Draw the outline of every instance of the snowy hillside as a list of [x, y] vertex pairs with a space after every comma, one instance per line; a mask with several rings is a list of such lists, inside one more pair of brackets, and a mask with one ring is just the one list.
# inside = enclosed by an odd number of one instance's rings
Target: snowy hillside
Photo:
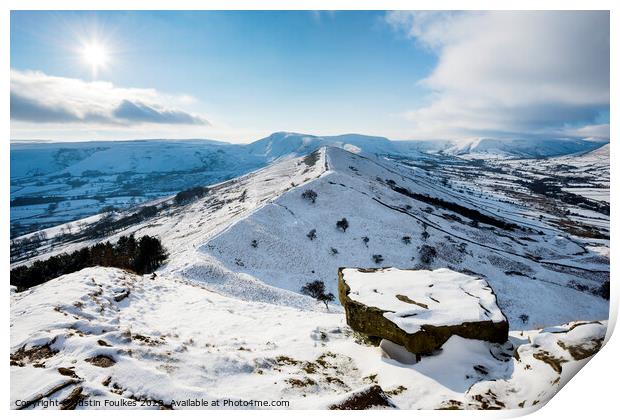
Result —
[[[524, 408], [546, 402], [583, 366], [600, 346], [606, 330], [606, 323], [575, 323], [549, 330], [513, 331], [507, 344], [499, 345], [453, 336], [443, 347], [441, 353], [413, 365], [401, 364], [382, 355], [380, 349], [360, 342], [346, 325], [342, 314], [299, 310], [285, 306], [243, 301], [223, 296], [199, 285], [160, 276], [156, 279], [132, 275], [117, 269], [91, 268], [60, 278], [11, 297], [11, 408], [173, 408], [327, 408], [374, 385], [379, 385], [398, 408]], [[206, 400], [209, 406], [195, 406], [195, 400]], [[266, 401], [266, 405], [256, 406], [255, 400]]]
[[368, 154], [385, 154], [394, 153], [398, 148], [396, 142], [391, 141], [383, 137], [377, 137], [354, 134], [350, 134], [334, 136], [318, 136], [294, 133], [278, 132], [248, 145], [248, 149], [251, 153], [267, 157], [270, 161], [283, 157], [298, 156], [307, 154], [318, 148], [328, 146], [335, 147], [339, 147], [352, 152], [364, 152]]
[[[237, 179], [216, 185], [206, 197], [186, 206], [165, 207], [152, 218], [117, 232], [113, 237], [132, 232], [159, 236], [172, 255], [162, 272], [184, 279], [198, 281], [225, 294], [242, 298], [300, 307], [307, 305], [308, 299], [297, 293], [304, 284], [318, 279], [326, 283], [328, 291], [336, 293], [337, 268], [345, 266], [354, 267], [379, 266], [448, 268], [484, 275], [498, 295], [500, 304], [512, 325], [526, 315], [530, 320], [523, 325], [555, 325], [575, 319], [607, 319], [607, 302], [596, 295], [609, 273], [607, 252], [608, 240], [573, 236], [564, 216], [539, 212], [528, 202], [508, 201], [504, 195], [476, 194], [443, 183], [437, 176], [422, 169], [353, 154], [338, 148], [326, 148], [308, 157], [287, 160]], [[64, 227], [48, 229], [38, 258], [101, 241], [103, 238], [82, 238], [79, 232], [95, 222], [74, 224], [72, 234]], [[301, 196], [307, 189], [317, 193], [315, 203]], [[337, 221], [347, 218], [349, 226], [345, 231], [337, 228]], [[575, 303], [570, 307], [560, 304], [566, 300]], [[119, 212], [115, 217], [121, 220], [128, 215]]]
[[[277, 160], [273, 165], [209, 187], [207, 195], [179, 205], [172, 197], [19, 238], [13, 248], [29, 247], [30, 251], [13, 253], [12, 267], [128, 234], [159, 236], [171, 255], [155, 277], [137, 276], [112, 268], [88, 268], [11, 296], [12, 399], [28, 399], [51, 390], [56, 400], [77, 390], [88, 400], [109, 398], [144, 399], [175, 408], [173, 400], [195, 396], [215, 400], [263, 398], [289, 400], [292, 408], [325, 408], [373, 384], [378, 384], [400, 408], [436, 408], [527, 407], [548, 400], [601, 345], [610, 303], [602, 297], [609, 278], [609, 221], [597, 206], [588, 214], [574, 210], [591, 202], [566, 202], [564, 196], [547, 196], [525, 190], [520, 177], [474, 161], [432, 157], [416, 160], [351, 153], [341, 148], [327, 147], [303, 157]], [[446, 342], [440, 355], [429, 357], [414, 365], [404, 365], [382, 356], [379, 348], [366, 344], [345, 325], [343, 310], [336, 301], [327, 308], [299, 291], [306, 283], [321, 279], [329, 292], [336, 293], [338, 267], [385, 267], [437, 269], [446, 268], [484, 278], [493, 289], [512, 331], [509, 343], [497, 345], [454, 337]], [[587, 353], [571, 352], [565, 343], [572, 342]], [[137, 219], [133, 216], [148, 206], [148, 217]], [[102, 222], [111, 233], [99, 234]], [[547, 331], [543, 328], [573, 323]]]
[[604, 145], [603, 141], [568, 139], [542, 139], [538, 138], [526, 139], [501, 139], [483, 138], [463, 141], [449, 140], [399, 141], [392, 141], [384, 137], [368, 136], [356, 134], [351, 134], [332, 136], [318, 136], [296, 133], [278, 132], [248, 145], [248, 149], [251, 153], [267, 157], [272, 160], [287, 156], [297, 156], [307, 154], [319, 147], [329, 146], [342, 148], [354, 152], [363, 152], [367, 154], [417, 156], [421, 153], [443, 154], [464, 156], [516, 158], [541, 158], [588, 152]]
[[579, 153], [588, 152], [606, 143], [591, 140], [561, 139], [548, 139], [542, 140], [538, 138], [509, 140], [505, 139], [494, 139], [482, 138], [480, 139], [457, 143], [444, 149], [444, 153], [459, 155], [466, 155], [470, 157], [482, 157], [495, 156], [507, 158], [542, 158], [559, 156]]
[[589, 151], [603, 144], [595, 141], [561, 140], [514, 141], [485, 139], [464, 143], [449, 141], [391, 141], [386, 138], [351, 134], [335, 136], [317, 136], [295, 133], [279, 132], [257, 141], [244, 145], [204, 140], [190, 140], [174, 141], [166, 140], [59, 143], [11, 143], [11, 237], [96, 214], [110, 207], [125, 208], [197, 185], [205, 185], [233, 178], [281, 159], [305, 155], [320, 147], [336, 146], [355, 153], [395, 156], [418, 159], [439, 155], [487, 158], [491, 157], [520, 158], [543, 157]]
[[241, 146], [209, 141], [122, 141], [116, 142], [54, 143], [31, 144], [21, 143], [11, 145], [11, 227], [13, 235], [59, 224], [97, 214], [106, 208], [126, 208], [139, 203], [171, 194], [190, 187], [214, 183], [238, 176], [265, 165], [266, 161], [262, 158], [248, 155]]

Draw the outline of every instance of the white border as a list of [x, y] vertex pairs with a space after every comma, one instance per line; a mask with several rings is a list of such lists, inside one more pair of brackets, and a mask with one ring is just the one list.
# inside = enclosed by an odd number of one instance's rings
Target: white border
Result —
[[[228, 10], [236, 9], [247, 10], [269, 9], [306, 10], [473, 10], [481, 9], [500, 10], [611, 10], [611, 92], [617, 92], [614, 75], [618, 74], [617, 56], [619, 15], [617, 2], [600, 0], [583, 1], [569, 0], [547, 0], [543, 2], [533, 0], [511, 1], [469, 0], [417, 1], [393, 0], [378, 1], [370, 0], [323, 0], [265, 0], [261, 1], [241, 0], [107, 0], [93, 0], [88, 2], [75, 0], [9, 0], [3, 2], [0, 24], [0, 46], [4, 64], [1, 70], [3, 77], [0, 105], [5, 144], [0, 155], [0, 168], [2, 180], [0, 195], [3, 199], [0, 247], [2, 251], [2, 270], [4, 281], [8, 283], [9, 262], [9, 193], [10, 85], [9, 49], [10, 45], [10, 10], [137, 10], [144, 9], [197, 10], [201, 9]], [[535, 411], [528, 417], [533, 419], [552, 418], [572, 419], [609, 418], [616, 410], [617, 388], [620, 375], [618, 356], [620, 352], [620, 343], [618, 337], [612, 337], [602, 351], [542, 409]], [[332, 418], [337, 416], [373, 418], [385, 416], [387, 412], [267, 411], [260, 412], [234, 411], [165, 412], [125, 411], [88, 411], [89, 418], [109, 419], [109, 415], [142, 419], [165, 415], [180, 416], [184, 418], [225, 418], [254, 415], [260, 419], [287, 418], [291, 416], [315, 419], [319, 416]], [[19, 412], [9, 410], [9, 297], [7, 292], [3, 300], [5, 317], [1, 336], [4, 352], [1, 395], [5, 398], [4, 406], [10, 417], [18, 418], [40, 418], [41, 412]], [[490, 412], [470, 411], [464, 412], [410, 411], [402, 410], [387, 413], [392, 418], [433, 418], [451, 416], [468, 419], [481, 418], [513, 417], [527, 413], [515, 411]], [[610, 314], [610, 333], [615, 325], [619, 294], [617, 284], [613, 281]], [[616, 167], [615, 145], [611, 146], [611, 183], [616, 186], [618, 179]], [[611, 199], [611, 228], [614, 232], [618, 202], [612, 190]], [[611, 126], [612, 144], [618, 137], [618, 119], [612, 119]], [[611, 116], [618, 110], [618, 94], [611, 96]], [[615, 263], [618, 252], [611, 246], [611, 258]], [[57, 412], [46, 412], [44, 416], [55, 418], [61, 414]], [[83, 414], [72, 412], [63, 415], [70, 417]], [[610, 236], [615, 239], [615, 232]]]

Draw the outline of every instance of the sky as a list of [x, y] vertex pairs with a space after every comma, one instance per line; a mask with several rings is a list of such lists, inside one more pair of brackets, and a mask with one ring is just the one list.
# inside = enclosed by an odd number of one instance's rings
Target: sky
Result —
[[11, 140], [103, 140], [161, 138], [201, 138], [246, 143], [279, 131], [327, 135], [358, 133], [404, 140], [545, 137], [609, 139], [609, 12], [478, 12], [278, 11], [124, 12], [12, 11], [11, 16]]

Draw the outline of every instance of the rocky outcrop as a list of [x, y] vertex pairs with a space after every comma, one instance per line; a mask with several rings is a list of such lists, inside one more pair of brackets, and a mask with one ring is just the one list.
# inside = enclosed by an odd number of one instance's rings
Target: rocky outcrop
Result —
[[355, 330], [369, 336], [385, 339], [404, 347], [409, 351], [418, 355], [430, 353], [440, 348], [452, 335], [498, 343], [504, 343], [508, 337], [508, 322], [496, 303], [495, 294], [485, 281], [480, 279], [446, 269], [430, 271], [424, 270], [373, 269], [352, 269], [340, 268], [338, 275], [339, 298], [345, 310], [347, 323]]
[[347, 396], [344, 400], [337, 404], [330, 405], [329, 410], [363, 410], [381, 408], [396, 408], [395, 405], [379, 385], [372, 385], [364, 389], [356, 391]]

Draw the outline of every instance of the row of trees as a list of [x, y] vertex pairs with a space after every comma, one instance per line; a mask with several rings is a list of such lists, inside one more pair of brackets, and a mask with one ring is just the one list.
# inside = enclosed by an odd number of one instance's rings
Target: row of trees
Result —
[[139, 274], [151, 273], [162, 265], [167, 258], [168, 254], [158, 238], [146, 235], [138, 239], [132, 235], [120, 237], [117, 243], [104, 242], [69, 253], [63, 253], [49, 258], [49, 259], [36, 261], [28, 266], [19, 266], [11, 270], [10, 277], [10, 284], [16, 286], [19, 292], [29, 288], [46, 282], [62, 275], [78, 271], [84, 268], [96, 266], [115, 267], [131, 270]]

